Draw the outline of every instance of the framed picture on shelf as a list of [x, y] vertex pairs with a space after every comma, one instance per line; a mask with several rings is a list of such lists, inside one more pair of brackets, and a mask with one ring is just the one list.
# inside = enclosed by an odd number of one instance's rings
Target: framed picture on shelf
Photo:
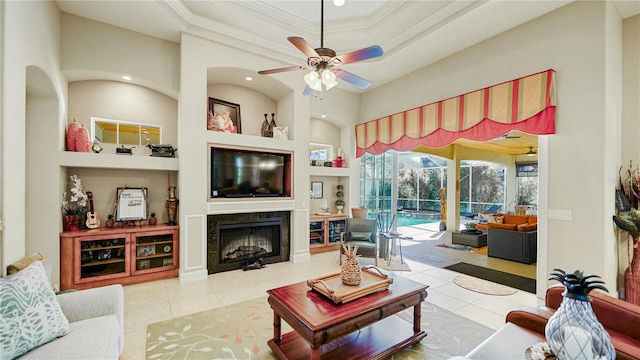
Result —
[[140, 187], [140, 188], [117, 187], [116, 212], [116, 221], [120, 222], [125, 221], [137, 221], [146, 220], [148, 212], [147, 192], [147, 188]]
[[311, 184], [311, 192], [313, 196], [313, 199], [322, 199], [323, 197], [323, 182], [317, 181], [312, 181]]
[[225, 101], [209, 97], [207, 121], [207, 130], [240, 134], [241, 132], [240, 105]]
[[169, 266], [173, 265], [173, 259], [171, 258], [167, 258], [169, 259], [163, 259], [163, 265], [161, 266]]
[[146, 246], [139, 246], [137, 249], [137, 257], [141, 257], [155, 255], [155, 246], [153, 245], [150, 245]]

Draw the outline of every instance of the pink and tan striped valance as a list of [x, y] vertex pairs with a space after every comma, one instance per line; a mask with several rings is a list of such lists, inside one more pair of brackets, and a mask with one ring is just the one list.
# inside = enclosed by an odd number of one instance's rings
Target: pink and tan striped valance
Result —
[[488, 141], [503, 135], [512, 130], [535, 135], [555, 134], [555, 71], [550, 69], [545, 71], [426, 105], [360, 124], [356, 125], [356, 157], [361, 157], [364, 153], [379, 154], [391, 149], [399, 151], [409, 151], [420, 145], [436, 148], [447, 146], [459, 139], [467, 139], [477, 141]]

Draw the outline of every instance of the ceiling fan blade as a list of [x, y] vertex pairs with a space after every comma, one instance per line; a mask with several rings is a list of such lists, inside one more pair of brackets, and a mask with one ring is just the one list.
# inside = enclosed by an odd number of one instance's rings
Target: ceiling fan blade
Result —
[[336, 76], [358, 88], [362, 89], [366, 89], [373, 84], [369, 81], [351, 73], [340, 69], [335, 72]]
[[303, 70], [307, 68], [306, 66], [291, 66], [289, 67], [272, 69], [266, 70], [262, 70], [257, 73], [261, 74], [270, 74], [284, 72], [298, 70]]
[[336, 57], [342, 64], [346, 64], [378, 57], [383, 56], [383, 49], [379, 46], [375, 45], [369, 47], [358, 50], [348, 53], [337, 56]]
[[313, 89], [312, 89], [308, 86], [306, 86], [303, 92], [303, 95], [310, 95], [315, 92], [314, 91]]
[[303, 38], [299, 37], [288, 37], [287, 39], [295, 46], [304, 54], [309, 58], [312, 57], [319, 57], [319, 56], [315, 49], [307, 42]]

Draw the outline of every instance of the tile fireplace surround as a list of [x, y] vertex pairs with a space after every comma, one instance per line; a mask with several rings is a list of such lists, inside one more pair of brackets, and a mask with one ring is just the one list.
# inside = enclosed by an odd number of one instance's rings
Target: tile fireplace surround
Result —
[[[269, 245], [265, 246], [259, 246], [261, 253], [257, 253], [256, 257], [263, 257], [265, 263], [271, 263], [289, 261], [290, 245], [290, 212], [285, 211], [277, 212], [244, 213], [230, 214], [208, 215], [207, 220], [207, 269], [209, 274], [232, 270], [241, 269], [243, 264], [252, 260], [249, 259], [221, 263], [220, 251], [230, 254], [228, 249], [219, 249], [218, 236], [221, 231], [230, 236], [238, 235], [242, 237], [244, 233], [249, 233], [248, 228], [256, 225], [262, 227], [259, 221], [267, 221], [269, 226], [273, 226], [278, 227], [280, 218], [282, 223], [281, 231], [274, 230], [272, 231], [257, 231], [256, 234], [260, 234], [260, 242], [265, 233], [272, 234], [276, 234], [280, 232], [279, 249], [271, 249]], [[250, 241], [253, 244], [254, 239], [247, 238], [246, 240], [238, 239], [233, 242], [243, 245], [242, 250], [248, 249]], [[275, 246], [277, 246], [278, 239], [274, 239]], [[250, 232], [250, 238], [255, 232]], [[246, 222], [246, 226], [242, 225]]]

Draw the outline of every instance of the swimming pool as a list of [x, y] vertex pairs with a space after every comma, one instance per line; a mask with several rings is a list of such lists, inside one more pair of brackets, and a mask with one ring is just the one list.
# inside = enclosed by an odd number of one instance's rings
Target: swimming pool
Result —
[[[441, 217], [439, 213], [427, 212], [397, 212], [397, 227], [417, 225], [441, 222]], [[370, 219], [376, 219], [373, 213], [369, 212], [368, 217]]]

